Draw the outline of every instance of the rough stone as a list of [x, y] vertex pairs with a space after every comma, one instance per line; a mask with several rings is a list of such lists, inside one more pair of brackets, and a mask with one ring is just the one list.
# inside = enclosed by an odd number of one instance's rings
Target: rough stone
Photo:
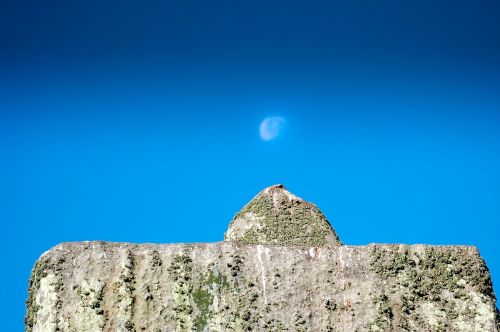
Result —
[[275, 185], [265, 189], [256, 196], [236, 214], [225, 235], [225, 240], [249, 244], [296, 246], [332, 246], [341, 245], [339, 238], [326, 218], [316, 205], [305, 201], [286, 190], [283, 185]]
[[[282, 206], [288, 204], [284, 197], [288, 193], [281, 187], [272, 187], [260, 194], [235, 217], [224, 242], [189, 244], [145, 244], [94, 242], [63, 243], [54, 247], [40, 257], [34, 266], [29, 284], [26, 320], [26, 331], [310, 331], [500, 331], [498, 313], [489, 272], [477, 249], [472, 246], [444, 246], [372, 244], [365, 246], [340, 245], [334, 231], [319, 210], [293, 196], [287, 202], [294, 202], [286, 219], [274, 219]], [[296, 224], [304, 217], [307, 237], [287, 236], [289, 229], [280, 223], [292, 219]], [[241, 221], [246, 219], [254, 230], [250, 239], [245, 235], [248, 231], [236, 231]], [[276, 201], [261, 211], [253, 205], [275, 197]], [[316, 237], [315, 229], [326, 230], [325, 236]], [[272, 236], [260, 234], [259, 230], [269, 231]], [[263, 225], [263, 220], [270, 217], [270, 224]], [[250, 212], [262, 219], [248, 217]], [[273, 226], [278, 227], [279, 231], [269, 229]]]

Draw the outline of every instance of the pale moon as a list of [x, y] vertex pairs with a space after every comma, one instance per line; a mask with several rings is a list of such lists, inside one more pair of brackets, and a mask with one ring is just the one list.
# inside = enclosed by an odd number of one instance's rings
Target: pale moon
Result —
[[260, 123], [259, 129], [260, 137], [265, 141], [269, 141], [278, 137], [283, 128], [285, 123], [285, 119], [281, 117], [267, 117]]

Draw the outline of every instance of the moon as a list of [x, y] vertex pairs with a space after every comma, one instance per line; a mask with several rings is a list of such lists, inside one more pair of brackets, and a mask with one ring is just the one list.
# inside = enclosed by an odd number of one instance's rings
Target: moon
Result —
[[275, 116], [272, 117], [266, 117], [261, 123], [259, 127], [259, 131], [261, 139], [265, 141], [269, 141], [274, 139], [279, 136], [283, 128], [286, 120], [283, 117]]

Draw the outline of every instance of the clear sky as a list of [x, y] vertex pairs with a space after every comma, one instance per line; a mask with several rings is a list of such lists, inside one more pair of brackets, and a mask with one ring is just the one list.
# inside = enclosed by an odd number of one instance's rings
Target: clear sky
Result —
[[[0, 14], [0, 219], [2, 223], [2, 330], [22, 332], [27, 283], [32, 265], [42, 252], [63, 241], [95, 240], [169, 243], [220, 241], [232, 216], [263, 187], [282, 182], [291, 192], [319, 205], [346, 244], [391, 243], [476, 244], [492, 272], [496, 293], [500, 293], [500, 257], [498, 253], [500, 207], [500, 2], [491, 0], [345, 1], [131, 1], [1, 1]], [[265, 117], [276, 117], [278, 130], [261, 137], [260, 126]]]

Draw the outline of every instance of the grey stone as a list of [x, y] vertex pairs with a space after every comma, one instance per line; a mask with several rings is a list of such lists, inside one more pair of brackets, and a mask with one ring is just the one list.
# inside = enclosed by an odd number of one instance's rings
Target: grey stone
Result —
[[[226, 241], [217, 243], [177, 244], [145, 244], [94, 242], [63, 243], [52, 248], [38, 259], [31, 274], [27, 304], [26, 331], [299, 331], [500, 331], [495, 299], [488, 268], [474, 246], [444, 246], [372, 244], [365, 246], [341, 245], [334, 231], [318, 209], [292, 197], [287, 202], [285, 188], [273, 186], [255, 197], [258, 202], [276, 198], [268, 209], [256, 210], [252, 202], [237, 214], [226, 235]], [[291, 228], [279, 224], [290, 219], [297, 224], [303, 217], [307, 226], [301, 235], [290, 233]], [[293, 204], [286, 218], [273, 219], [290, 200]], [[317, 239], [315, 229], [326, 230], [324, 234]], [[245, 219], [251, 227], [242, 226]]]
[[249, 244], [298, 246], [332, 246], [341, 245], [339, 238], [326, 218], [316, 205], [305, 201], [287, 191], [283, 185], [276, 185], [264, 189], [247, 204], [241, 211], [236, 214], [225, 235], [225, 240]]

